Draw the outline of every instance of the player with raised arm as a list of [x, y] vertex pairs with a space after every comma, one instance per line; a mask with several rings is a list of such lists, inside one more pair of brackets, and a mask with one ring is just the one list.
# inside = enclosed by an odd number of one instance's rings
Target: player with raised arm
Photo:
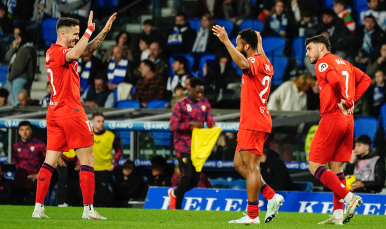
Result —
[[[352, 115], [354, 104], [367, 89], [371, 82], [370, 77], [341, 58], [331, 54], [331, 45], [328, 39], [322, 35], [318, 35], [307, 39], [305, 43], [307, 52], [306, 55], [312, 64], [315, 64], [315, 70], [318, 83], [320, 87], [320, 106], [321, 120], [311, 144], [309, 160], [309, 169], [312, 174], [326, 186], [333, 191], [334, 214], [331, 218], [318, 224], [335, 224], [339, 225], [348, 223], [356, 210], [362, 202], [362, 198], [352, 193], [345, 187], [346, 183], [343, 171], [343, 163], [349, 161], [351, 157], [353, 144], [354, 119]], [[346, 203], [346, 212], [343, 216], [344, 200]], [[329, 169], [324, 166], [328, 163]]]
[[247, 181], [247, 194], [248, 198], [247, 215], [237, 220], [228, 221], [231, 223], [260, 224], [259, 216], [258, 197], [260, 189], [265, 199], [268, 200], [267, 212], [265, 218], [266, 223], [270, 222], [276, 215], [284, 200], [282, 196], [274, 192], [263, 180], [260, 173], [260, 157], [262, 156], [264, 143], [272, 129], [272, 123], [271, 116], [266, 106], [271, 84], [271, 79], [274, 73], [272, 65], [266, 56], [262, 47], [262, 40], [260, 33], [251, 29], [247, 29], [240, 31], [236, 41], [237, 48], [231, 43], [224, 28], [217, 25], [212, 28], [214, 33], [226, 47], [236, 65], [243, 70], [241, 96], [240, 120], [239, 131], [237, 137], [238, 144], [236, 150], [234, 160], [235, 168]]
[[78, 65], [77, 60], [82, 56], [89, 56], [100, 46], [109, 31], [116, 16], [115, 12], [106, 23], [104, 29], [90, 42], [88, 43], [96, 24], [92, 22], [93, 18], [93, 13], [91, 10], [88, 21], [88, 28], [83, 36], [79, 41], [79, 21], [75, 19], [63, 17], [59, 19], [56, 26], [57, 36], [56, 44], [52, 44], [47, 51], [45, 60], [47, 69], [48, 77], [52, 90], [50, 102], [47, 113], [47, 152], [45, 161], [39, 172], [38, 177], [35, 208], [32, 217], [35, 218], [49, 218], [44, 212], [44, 200], [50, 184], [52, 173], [58, 162], [63, 152], [74, 148], [81, 165], [79, 174], [84, 206], [83, 219], [106, 219], [93, 209], [93, 199], [95, 187], [93, 145], [94, 145], [93, 136], [91, 125], [81, 104], [80, 95], [80, 80], [77, 69]]

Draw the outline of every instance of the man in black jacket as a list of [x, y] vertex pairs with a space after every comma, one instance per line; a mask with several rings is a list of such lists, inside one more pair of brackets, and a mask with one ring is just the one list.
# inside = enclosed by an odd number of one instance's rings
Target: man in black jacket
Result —
[[260, 160], [261, 161], [260, 166], [261, 171], [261, 175], [264, 179], [264, 180], [270, 187], [276, 191], [283, 190], [291, 190], [292, 186], [292, 181], [289, 175], [288, 169], [284, 163], [276, 152], [270, 149], [268, 144], [264, 144], [263, 154]]
[[385, 162], [383, 158], [379, 156], [377, 151], [375, 148], [371, 149], [371, 140], [369, 136], [365, 135], [359, 135], [355, 140], [355, 145], [350, 162], [346, 164], [346, 167], [344, 173], [347, 175], [353, 174], [356, 178], [357, 181], [353, 184], [351, 191], [358, 192], [377, 193], [381, 192], [385, 182]]
[[169, 33], [166, 46], [166, 50], [165, 50], [167, 54], [183, 53], [187, 53], [191, 51], [196, 37], [196, 33], [190, 26], [189, 22], [187, 21], [187, 17], [185, 13], [178, 13], [175, 18], [175, 25], [171, 31]]

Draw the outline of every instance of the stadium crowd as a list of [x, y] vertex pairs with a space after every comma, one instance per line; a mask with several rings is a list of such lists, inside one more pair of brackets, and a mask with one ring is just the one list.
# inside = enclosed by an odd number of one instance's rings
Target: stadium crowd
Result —
[[[86, 107], [127, 108], [126, 100], [135, 101], [135, 108], [154, 108], [148, 105], [153, 100], [162, 100], [166, 110], [172, 108], [179, 100], [187, 95], [192, 77], [202, 77], [205, 81], [205, 94], [213, 108], [239, 108], [240, 77], [242, 73], [232, 61], [225, 48], [211, 30], [212, 26], [221, 21], [226, 28], [229, 36], [235, 38], [240, 29], [252, 20], [252, 27], [258, 25], [265, 42], [283, 41], [284, 47], [281, 53], [268, 53], [269, 58], [279, 63], [273, 66], [283, 68], [274, 78], [268, 108], [272, 111], [302, 111], [319, 109], [319, 87], [316, 80], [314, 66], [301, 54], [299, 58], [296, 54], [305, 52], [304, 43], [297, 45], [300, 38], [321, 34], [330, 39], [333, 54], [343, 58], [365, 71], [373, 79], [373, 83], [355, 106], [355, 115], [379, 117], [381, 106], [386, 103], [386, 35], [386, 0], [369, 0], [359, 8], [357, 1], [347, 0], [326, 1], [331, 3], [328, 8], [325, 0], [197, 0], [195, 14], [187, 16], [184, 12], [175, 13], [173, 26], [167, 30], [158, 30], [156, 20], [148, 19], [143, 22], [141, 33], [135, 36], [126, 31], [115, 31], [115, 44], [95, 56], [79, 58], [78, 71], [80, 79], [82, 105]], [[8, 67], [7, 82], [0, 90], [0, 106], [49, 106], [51, 87], [47, 83], [47, 94], [39, 101], [31, 99], [31, 90], [37, 70], [36, 63], [38, 58], [36, 45], [45, 43], [31, 35], [37, 32], [35, 28], [27, 30], [28, 26], [46, 19], [67, 16], [79, 19], [81, 23], [81, 32], [85, 30], [89, 11], [98, 7], [95, 1], [76, 0], [72, 1], [38, 0], [33, 1], [17, 0], [2, 0], [0, 7], [0, 40], [0, 61]], [[126, 161], [122, 168], [116, 168], [123, 149], [117, 137], [97, 123], [93, 123], [95, 136], [108, 140], [95, 150], [95, 206], [127, 207], [130, 199], [144, 198], [149, 186], [177, 186], [184, 173], [178, 167], [172, 168], [162, 156], [152, 158], [151, 175], [146, 176], [130, 161]], [[0, 203], [23, 204], [33, 204], [36, 187], [37, 172], [44, 160], [45, 144], [32, 137], [31, 126], [28, 122], [21, 122], [18, 131], [21, 140], [13, 145], [13, 158], [17, 169], [15, 179], [12, 184], [0, 176]], [[74, 152], [65, 153], [57, 169], [57, 182], [52, 182], [57, 195], [48, 195], [51, 205], [74, 206], [81, 204], [80, 190], [77, 184], [79, 167]], [[380, 192], [385, 182], [385, 165], [375, 159], [384, 158], [384, 144], [376, 153], [366, 137], [357, 138], [352, 159], [348, 165], [346, 174], [360, 173], [353, 166], [375, 156], [372, 165], [384, 175], [378, 175], [358, 184], [357, 191]], [[292, 178], [275, 176], [274, 170], [287, 170], [278, 155], [267, 146], [262, 161], [262, 172], [268, 184], [278, 190], [291, 190]], [[232, 160], [236, 146], [236, 136], [232, 133], [224, 133], [219, 139], [210, 158], [214, 160]], [[198, 187], [212, 187], [202, 172]], [[93, 122], [103, 117], [100, 112], [93, 115]], [[116, 9], [122, 8], [126, 3], [120, 0]], [[361, 143], [366, 144], [365, 150], [356, 146]], [[98, 152], [101, 156], [98, 163]], [[78, 193], [71, 196], [67, 193]]]

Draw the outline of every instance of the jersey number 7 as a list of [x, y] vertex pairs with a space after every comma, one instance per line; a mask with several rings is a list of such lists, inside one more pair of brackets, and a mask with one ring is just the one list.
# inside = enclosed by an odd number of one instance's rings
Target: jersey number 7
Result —
[[50, 76], [50, 83], [52, 87], [52, 92], [53, 90], [54, 95], [56, 95], [56, 91], [53, 80], [53, 73], [51, 69], [49, 68], [47, 68], [47, 72]]

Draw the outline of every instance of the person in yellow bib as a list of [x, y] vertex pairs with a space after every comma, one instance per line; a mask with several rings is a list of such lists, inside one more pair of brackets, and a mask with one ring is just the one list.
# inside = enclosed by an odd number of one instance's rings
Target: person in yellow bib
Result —
[[[122, 152], [122, 147], [119, 139], [115, 137], [114, 133], [108, 130], [105, 130], [104, 125], [105, 118], [103, 114], [99, 112], [92, 114], [92, 121], [94, 136], [94, 157], [95, 185], [94, 206], [107, 207], [111, 207], [113, 202], [112, 195], [108, 188], [110, 173], [118, 165]], [[115, 152], [115, 156], [112, 152], [113, 148]]]

